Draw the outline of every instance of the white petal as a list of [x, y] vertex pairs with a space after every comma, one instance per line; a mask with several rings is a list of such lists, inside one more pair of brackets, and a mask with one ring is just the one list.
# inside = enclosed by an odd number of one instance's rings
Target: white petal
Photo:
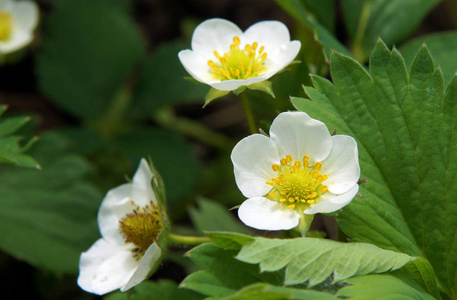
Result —
[[4, 54], [12, 52], [20, 49], [30, 44], [33, 38], [31, 32], [26, 31], [19, 29], [14, 29], [11, 36], [8, 41], [0, 41], [0, 53], [4, 53]]
[[271, 190], [271, 186], [266, 184], [266, 181], [271, 181], [272, 178], [277, 177], [277, 173], [272, 170], [272, 165], [279, 162], [279, 156], [275, 145], [271, 139], [261, 134], [253, 134], [241, 140], [234, 148], [231, 155], [231, 159], [233, 163], [236, 183], [238, 187], [245, 197], [250, 198], [252, 197], [263, 196]]
[[188, 73], [197, 80], [203, 83], [208, 84], [215, 81], [210, 71], [210, 69], [207, 63], [208, 61], [208, 57], [205, 57], [197, 53], [190, 50], [183, 50], [178, 53], [178, 56], [182, 64]]
[[321, 174], [327, 174], [328, 178], [324, 184], [328, 186], [330, 193], [339, 194], [346, 192], [356, 184], [360, 176], [360, 171], [358, 153], [357, 143], [352, 137], [343, 135], [332, 136], [332, 149], [328, 157], [322, 161], [322, 167]]
[[15, 3], [11, 0], [0, 0], [0, 11], [10, 11], [12, 7]]
[[126, 285], [121, 288], [121, 291], [126, 291], [145, 280], [149, 275], [150, 271], [154, 268], [156, 263], [160, 258], [162, 252], [159, 246], [154, 242], [147, 250], [142, 258], [139, 263], [138, 267]]
[[287, 230], [295, 227], [298, 225], [300, 216], [294, 209], [289, 209], [286, 205], [275, 202], [262, 197], [256, 197], [254, 198], [250, 198], [243, 202], [238, 210], [238, 215], [241, 221], [248, 226], [261, 230]]
[[244, 32], [244, 36], [243, 40], [247, 43], [251, 44], [254, 42], [258, 42], [259, 47], [264, 46], [266, 52], [273, 50], [281, 45], [286, 44], [290, 42], [290, 36], [288, 28], [282, 23], [278, 21], [262, 21], [252, 25]]
[[86, 291], [100, 295], [102, 295], [120, 288], [126, 284], [138, 266], [138, 262], [134, 259], [131, 253], [128, 249], [115, 246], [108, 243], [103, 239], [99, 239], [85, 252], [81, 254], [79, 267], [80, 271], [79, 276], [77, 281], [79, 286]]
[[[260, 82], [266, 80], [268, 76], [264, 75], [257, 77], [256, 77], [240, 80], [239, 79], [231, 80], [218, 81], [208, 82], [208, 84], [215, 88], [219, 90], [228, 91], [236, 90], [238, 88], [242, 86], [248, 86], [254, 83]], [[274, 74], [270, 75], [271, 76]]]
[[32, 1], [24, 1], [18, 2], [16, 1], [14, 6], [11, 8], [11, 12], [16, 28], [20, 28], [22, 30], [32, 32], [35, 28], [37, 26], [39, 14], [39, 10], [37, 4]]
[[271, 139], [275, 142], [281, 157], [285, 157], [287, 155], [291, 155], [293, 159], [301, 161], [304, 155], [309, 155], [309, 160], [312, 165], [317, 161], [321, 161], [329, 155], [332, 146], [331, 137], [325, 124], [317, 120], [313, 119], [303, 112], [286, 112], [278, 115], [273, 122], [270, 129], [270, 133]]
[[296, 57], [299, 52], [302, 44], [298, 41], [292, 41], [287, 44], [282, 45], [269, 53], [265, 62], [267, 67], [268, 78], [272, 76], [289, 65]]
[[145, 206], [141, 203], [148, 203], [149, 195], [145, 190], [141, 189], [136, 185], [128, 183], [120, 186], [113, 189], [108, 192], [101, 204], [98, 215], [98, 222], [101, 234], [108, 242], [119, 245], [124, 245], [124, 240], [119, 230], [119, 221], [129, 213], [132, 213], [136, 206]]
[[149, 199], [142, 198], [143, 202], [139, 200], [134, 202], [138, 205], [143, 206], [148, 205], [150, 200], [155, 204], [157, 204], [157, 199], [156, 201], [155, 195], [152, 189], [151, 181], [153, 176], [152, 172], [147, 161], [143, 158], [141, 160], [137, 170], [133, 178], [132, 182], [139, 188], [143, 188], [148, 195]]
[[196, 27], [192, 37], [192, 50], [202, 56], [209, 57], [206, 59], [217, 59], [213, 54], [213, 51], [218, 51], [221, 55], [229, 50], [230, 46], [233, 42], [233, 36], [242, 36], [242, 32], [236, 24], [224, 19], [215, 18], [204, 21]]
[[359, 187], [356, 183], [351, 189], [344, 193], [338, 195], [327, 192], [319, 198], [323, 201], [311, 206], [311, 207], [303, 212], [306, 214], [327, 213], [336, 211], [340, 209], [346, 205], [350, 203], [357, 193]]

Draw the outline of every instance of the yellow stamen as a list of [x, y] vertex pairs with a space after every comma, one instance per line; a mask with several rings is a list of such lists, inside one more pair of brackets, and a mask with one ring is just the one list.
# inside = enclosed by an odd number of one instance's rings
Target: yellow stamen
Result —
[[286, 199], [285, 198], [281, 198], [279, 201], [282, 203], [286, 202]]
[[276, 196], [274, 192], [269, 192], [269, 196], [272, 198], [276, 198]]
[[328, 189], [328, 186], [322, 186], [321, 189], [321, 193], [325, 193]]
[[309, 200], [307, 202], [310, 204], [312, 204], [316, 201], [314, 200]]
[[277, 164], [273, 164], [272, 167], [273, 171], [277, 172], [278, 171], [280, 170], [280, 166]]
[[314, 169], [319, 170], [322, 168], [322, 163], [320, 162], [316, 162], [314, 166]]
[[271, 185], [273, 186], [274, 184], [274, 182], [272, 181], [266, 181], [266, 184]]
[[300, 168], [301, 164], [299, 161], [295, 161], [294, 166], [296, 168]]
[[295, 199], [291, 197], [287, 200], [292, 203], [295, 202]]
[[290, 209], [294, 209], [296, 205], [294, 204], [290, 205], [288, 205], [289, 210]]
[[285, 166], [287, 163], [287, 162], [286, 158], [281, 158], [280, 163], [281, 161], [281, 165]]

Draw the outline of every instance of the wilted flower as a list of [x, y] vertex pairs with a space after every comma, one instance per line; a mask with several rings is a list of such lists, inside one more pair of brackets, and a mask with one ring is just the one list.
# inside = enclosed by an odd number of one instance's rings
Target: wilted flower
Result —
[[287, 112], [279, 114], [270, 127], [270, 138], [260, 134], [250, 135], [239, 142], [235, 147], [231, 155], [237, 186], [248, 199], [242, 203], [238, 211], [240, 219], [247, 225], [256, 229], [269, 230], [291, 229], [297, 226], [301, 218], [309, 214], [333, 212], [348, 204], [358, 192], [358, 181], [360, 174], [357, 145], [353, 138], [345, 135], [330, 135], [325, 124], [309, 117], [305, 112]]
[[184, 67], [196, 80], [209, 85], [218, 90], [231, 91], [243, 86], [248, 86], [268, 79], [292, 62], [300, 50], [300, 41], [290, 41], [289, 31], [285, 25], [278, 21], [264, 21], [256, 23], [243, 32], [232, 22], [218, 18], [205, 21], [195, 28], [192, 39], [192, 50], [184, 50], [179, 53], [179, 57]]
[[22, 1], [0, 0], [0, 54], [6, 54], [20, 49], [30, 44], [33, 38], [33, 32], [38, 22], [39, 12], [38, 7], [33, 1]]
[[82, 253], [80, 259], [80, 273], [78, 279], [78, 285], [83, 289], [89, 292], [101, 295], [119, 289], [126, 291], [146, 279], [158, 265], [162, 254], [162, 250], [157, 242], [159, 236], [164, 228], [163, 218], [164, 214], [151, 186], [153, 175], [149, 166], [146, 161], [142, 159], [131, 183], [125, 184], [108, 191], [100, 207], [98, 215], [98, 222], [102, 238], [96, 241], [87, 251]]

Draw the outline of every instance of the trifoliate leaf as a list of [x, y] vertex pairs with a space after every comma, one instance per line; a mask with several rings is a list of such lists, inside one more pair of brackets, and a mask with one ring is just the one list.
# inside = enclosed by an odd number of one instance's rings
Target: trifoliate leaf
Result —
[[370, 73], [355, 60], [337, 53], [332, 56], [330, 68], [333, 83], [320, 77], [313, 77], [314, 87], [306, 87], [305, 91], [312, 100], [294, 98], [293, 103], [297, 108], [326, 123], [330, 131], [337, 129], [338, 134], [347, 134], [357, 139], [362, 177], [370, 180], [360, 187], [360, 193], [338, 216], [339, 225], [348, 236], [357, 241], [372, 243], [382, 248], [406, 253], [413, 256], [421, 256], [429, 260], [442, 287], [451, 295], [457, 292], [457, 283], [454, 279], [457, 275], [457, 245], [454, 241], [457, 234], [457, 150], [457, 137], [455, 131], [457, 116], [457, 76], [452, 77], [445, 90], [442, 72], [435, 67], [431, 56], [426, 47], [421, 47], [408, 73], [403, 58], [395, 48], [392, 52], [379, 40], [370, 58]]

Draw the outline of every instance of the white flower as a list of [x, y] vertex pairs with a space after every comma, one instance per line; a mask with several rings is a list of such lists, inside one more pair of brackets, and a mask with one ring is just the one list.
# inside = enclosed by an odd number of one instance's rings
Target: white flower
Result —
[[159, 205], [151, 186], [151, 182], [153, 175], [146, 161], [142, 159], [131, 183], [125, 184], [108, 191], [100, 207], [98, 215], [98, 222], [102, 238], [96, 241], [87, 251], [82, 253], [80, 259], [80, 273], [78, 279], [78, 285], [86, 291], [100, 295], [119, 289], [126, 291], [146, 279], [159, 263], [162, 251], [156, 241], [163, 228], [162, 213]]
[[256, 23], [243, 32], [232, 22], [218, 18], [205, 21], [198, 26], [194, 31], [191, 44], [193, 50], [184, 50], [179, 52], [179, 58], [184, 67], [196, 80], [209, 85], [218, 90], [231, 91], [243, 86], [248, 86], [268, 79], [291, 63], [299, 52], [301, 45], [299, 41], [290, 41], [289, 31], [285, 25], [278, 21], [264, 21]]
[[277, 116], [270, 127], [270, 138], [260, 134], [253, 134], [243, 139], [236, 145], [231, 154], [237, 186], [246, 198], [250, 198], [243, 202], [238, 211], [240, 219], [247, 225], [256, 229], [269, 230], [283, 230], [296, 227], [304, 214], [327, 213], [335, 211], [348, 204], [358, 192], [358, 181], [360, 173], [357, 144], [353, 138], [345, 135], [330, 135], [325, 124], [309, 117], [305, 112], [285, 112]]
[[20, 49], [30, 44], [33, 38], [33, 31], [37, 25], [38, 21], [39, 13], [38, 7], [35, 2], [29, 1], [0, 0], [0, 54], [6, 54]]

